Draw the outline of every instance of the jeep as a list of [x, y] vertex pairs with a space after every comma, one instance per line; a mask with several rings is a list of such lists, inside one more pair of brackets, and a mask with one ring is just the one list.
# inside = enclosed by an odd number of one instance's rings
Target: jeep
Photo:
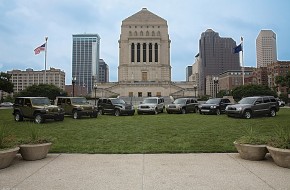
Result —
[[135, 111], [134, 106], [130, 104], [127, 104], [124, 100], [117, 98], [100, 98], [98, 101], [98, 106], [99, 114], [102, 115], [108, 113], [108, 114], [112, 114], [116, 116], [125, 115], [134, 115]]
[[199, 113], [202, 114], [213, 114], [220, 115], [220, 114], [225, 112], [225, 108], [232, 103], [230, 101], [228, 98], [214, 98], [207, 100], [205, 103], [200, 105], [199, 108]]
[[98, 113], [97, 107], [88, 103], [87, 99], [83, 97], [56, 97], [56, 99], [55, 104], [60, 107], [63, 108], [66, 115], [72, 115], [74, 119], [78, 119], [82, 117], [83, 116], [89, 116], [95, 118], [97, 117]]
[[248, 119], [252, 118], [253, 116], [262, 115], [267, 115], [272, 117], [276, 116], [276, 114], [279, 110], [279, 105], [275, 97], [271, 96], [255, 96], [251, 97], [246, 97], [242, 99], [237, 103], [239, 104], [231, 105], [227, 106], [226, 110], [226, 114], [229, 116], [238, 117], [242, 117]]
[[195, 113], [198, 111], [198, 103], [196, 99], [190, 98], [179, 98], [175, 100], [174, 101], [172, 104], [168, 104], [166, 107], [166, 110], [168, 114], [175, 113], [179, 113], [184, 114], [192, 112]]
[[164, 99], [161, 97], [148, 97], [143, 100], [139, 106], [138, 104], [137, 112], [138, 114], [149, 113], [154, 114], [163, 113], [164, 109]]
[[17, 97], [14, 104], [13, 109], [13, 113], [15, 121], [23, 121], [24, 118], [27, 118], [34, 119], [35, 123], [41, 123], [45, 122], [46, 119], [53, 119], [56, 121], [63, 121], [64, 119], [64, 110], [55, 105], [51, 105], [50, 100], [46, 97]]

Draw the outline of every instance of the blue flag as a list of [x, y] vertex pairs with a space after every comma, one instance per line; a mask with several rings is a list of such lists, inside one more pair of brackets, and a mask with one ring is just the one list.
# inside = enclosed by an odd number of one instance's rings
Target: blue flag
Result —
[[242, 44], [240, 44], [234, 48], [232, 49], [234, 49], [234, 53], [240, 53], [238, 52], [243, 51], [242, 48]]

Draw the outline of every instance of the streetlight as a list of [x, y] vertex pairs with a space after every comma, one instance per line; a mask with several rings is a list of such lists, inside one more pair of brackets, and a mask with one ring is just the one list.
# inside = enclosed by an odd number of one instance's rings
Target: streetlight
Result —
[[215, 99], [217, 96], [217, 87], [219, 78], [217, 77], [213, 77], [213, 79], [215, 90]]
[[95, 107], [96, 105], [96, 94], [97, 88], [97, 84], [94, 84], [94, 88], [95, 96]]
[[74, 90], [76, 81], [76, 77], [73, 77], [72, 82], [72, 95], [74, 98]]
[[194, 92], [194, 96], [196, 99], [196, 95], [197, 85], [196, 84], [193, 85]]

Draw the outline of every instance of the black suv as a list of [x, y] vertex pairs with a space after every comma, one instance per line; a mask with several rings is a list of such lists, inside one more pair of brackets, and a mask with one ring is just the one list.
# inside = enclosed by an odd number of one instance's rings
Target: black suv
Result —
[[175, 100], [174, 101], [172, 104], [168, 104], [166, 107], [166, 110], [168, 114], [175, 113], [180, 113], [184, 114], [192, 112], [196, 113], [198, 110], [198, 103], [196, 99], [190, 98], [179, 98]]
[[114, 116], [127, 115], [134, 115], [135, 111], [134, 106], [131, 104], [127, 104], [124, 100], [117, 98], [100, 98], [98, 101], [98, 106], [99, 114], [102, 115], [106, 113], [116, 115]]
[[268, 115], [272, 117], [276, 116], [276, 112], [280, 111], [279, 110], [279, 104], [276, 98], [272, 96], [255, 96], [253, 97], [246, 97], [242, 99], [238, 102], [238, 104], [228, 106], [226, 109], [226, 113], [228, 116], [239, 117], [243, 117], [247, 119], [249, 119], [257, 115]]
[[200, 105], [199, 108], [199, 113], [202, 114], [213, 114], [220, 115], [220, 114], [225, 112], [226, 107], [231, 104], [230, 100], [227, 98], [214, 98], [207, 100], [205, 103]]
[[46, 119], [53, 119], [56, 121], [63, 121], [64, 119], [64, 110], [55, 105], [51, 105], [50, 100], [46, 97], [17, 97], [15, 100], [13, 113], [15, 121], [21, 121], [25, 118], [29, 118], [33, 119], [37, 123], [41, 123], [45, 122]]

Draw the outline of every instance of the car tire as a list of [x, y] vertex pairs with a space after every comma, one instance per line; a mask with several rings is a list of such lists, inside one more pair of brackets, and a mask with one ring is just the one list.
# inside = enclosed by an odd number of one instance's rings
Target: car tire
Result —
[[35, 114], [35, 115], [34, 119], [35, 123], [39, 124], [44, 122], [45, 120], [42, 114], [39, 113]]
[[94, 112], [92, 113], [91, 113], [90, 117], [93, 118], [97, 118], [98, 114], [98, 112]]
[[14, 120], [18, 122], [20, 121], [23, 121], [23, 117], [19, 111], [17, 111], [16, 113], [15, 111]]
[[55, 116], [54, 119], [56, 121], [63, 121], [64, 119], [64, 115], [58, 115], [60, 116]]
[[120, 116], [120, 110], [116, 109], [114, 112], [115, 117], [116, 116]]
[[80, 117], [80, 116], [78, 112], [79, 111], [74, 111], [73, 114], [73, 119], [79, 119]]
[[276, 115], [276, 110], [272, 108], [270, 111], [269, 116], [271, 117], [275, 117]]
[[195, 107], [193, 111], [195, 113], [199, 112], [197, 111], [199, 110]]
[[143, 113], [138, 111], [137, 114], [139, 115], [143, 115], [141, 114]]
[[99, 115], [104, 115], [104, 113], [103, 109], [100, 109], [98, 112]]
[[221, 113], [220, 109], [217, 109], [216, 111], [216, 115], [220, 115]]
[[154, 115], [157, 115], [158, 114], [158, 110], [159, 109], [155, 108], [154, 113]]
[[245, 119], [249, 119], [252, 118], [252, 112], [249, 110], [245, 110], [243, 115]]
[[182, 114], [186, 114], [186, 109], [182, 108], [181, 112]]

